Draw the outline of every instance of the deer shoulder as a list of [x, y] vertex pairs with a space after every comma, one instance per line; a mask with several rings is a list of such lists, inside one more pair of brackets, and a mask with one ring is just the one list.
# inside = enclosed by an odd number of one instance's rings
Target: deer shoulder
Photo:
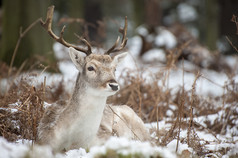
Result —
[[46, 108], [39, 125], [38, 128], [38, 136], [37, 138], [38, 144], [46, 144], [44, 143], [48, 142], [48, 136], [46, 135], [50, 134], [56, 124], [59, 117], [62, 112], [66, 107], [66, 102], [64, 101], [59, 101]]

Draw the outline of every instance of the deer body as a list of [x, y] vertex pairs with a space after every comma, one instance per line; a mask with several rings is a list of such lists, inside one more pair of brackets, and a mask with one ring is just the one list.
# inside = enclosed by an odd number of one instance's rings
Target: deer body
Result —
[[118, 48], [118, 45], [120, 38], [118, 38], [114, 45], [102, 55], [92, 53], [91, 46], [87, 40], [83, 39], [83, 42], [87, 45], [88, 49], [74, 46], [66, 42], [63, 38], [64, 27], [62, 30], [60, 37], [56, 36], [51, 29], [51, 27], [53, 16], [54, 6], [48, 7], [47, 18], [45, 22], [41, 21], [42, 26], [45, 28], [52, 38], [69, 48], [69, 54], [72, 61], [78, 70], [79, 71], [72, 96], [67, 104], [62, 103], [51, 106], [45, 112], [38, 127], [38, 136], [37, 143], [51, 146], [54, 152], [79, 148], [81, 147], [86, 148], [103, 143], [111, 136], [122, 136], [132, 139], [145, 140], [149, 140], [149, 135], [142, 121], [135, 113], [132, 109], [127, 106], [114, 106], [106, 105], [107, 97], [113, 95], [119, 90], [119, 86], [115, 79], [115, 71], [116, 67], [125, 57], [128, 53], [121, 53], [112, 57], [109, 54], [113, 52], [121, 51], [125, 46], [127, 42], [126, 34], [127, 28], [127, 20], [125, 17], [125, 24], [124, 28], [118, 31], [123, 34], [121, 45]]
[[[128, 125], [124, 122], [131, 122], [128, 120], [134, 120], [135, 116], [137, 120], [143, 128], [143, 123], [139, 117], [128, 107], [127, 109], [123, 106], [126, 110], [130, 112], [129, 114], [123, 114], [122, 110], [118, 110], [119, 106], [113, 110], [113, 108], [109, 109], [108, 107], [105, 109], [107, 97], [116, 93], [119, 89], [119, 85], [115, 80], [115, 76], [114, 74], [117, 64], [121, 62], [127, 53], [124, 53], [117, 55], [113, 58], [108, 55], [100, 55], [94, 54], [84, 57], [82, 53], [70, 47], [69, 51], [71, 59], [79, 71], [74, 90], [69, 103], [65, 106], [56, 105], [48, 109], [45, 113], [40, 123], [38, 130], [38, 139], [40, 144], [48, 144], [56, 151], [68, 150], [72, 148], [77, 148], [81, 147], [86, 148], [96, 144], [100, 144], [112, 135], [123, 136], [127, 133], [141, 127], [134, 128], [133, 123], [129, 123], [130, 128], [122, 126]], [[100, 122], [101, 124], [101, 130], [99, 130]], [[142, 132], [146, 132], [145, 128]], [[145, 133], [144, 136], [148, 136]], [[140, 139], [144, 141], [144, 138]], [[116, 116], [115, 112], [118, 113]], [[104, 120], [103, 118], [104, 113]]]
[[102, 119], [99, 130], [97, 134], [97, 139], [99, 139], [99, 143], [103, 143], [104, 142], [112, 136], [123, 137], [130, 139], [143, 141], [147, 141], [151, 139], [150, 138], [148, 131], [145, 127], [143, 122], [131, 108], [126, 105], [115, 106], [107, 105], [106, 106], [104, 110]]
[[[95, 137], [100, 124], [100, 120], [102, 119], [102, 115], [103, 111], [106, 101], [106, 97], [94, 97], [87, 94], [88, 92], [85, 86], [81, 85], [82, 87], [75, 86], [75, 90], [73, 95], [68, 104], [69, 105], [58, 107], [60, 105], [55, 105], [47, 109], [40, 124], [38, 128], [39, 144], [45, 144], [50, 145], [54, 151], [58, 151], [67, 150], [74, 144], [80, 144], [80, 147], [86, 148], [89, 147], [91, 142]], [[80, 77], [78, 77], [77, 83], [81, 82], [80, 81]], [[50, 121], [49, 118], [53, 118]]]

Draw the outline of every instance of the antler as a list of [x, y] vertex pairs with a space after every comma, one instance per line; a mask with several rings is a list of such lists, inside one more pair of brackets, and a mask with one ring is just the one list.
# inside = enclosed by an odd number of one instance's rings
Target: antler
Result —
[[60, 37], [56, 36], [52, 30], [52, 23], [54, 8], [53, 4], [52, 6], [48, 7], [47, 16], [45, 22], [41, 19], [41, 24], [51, 37], [54, 39], [58, 42], [67, 47], [72, 47], [79, 51], [83, 52], [87, 55], [90, 55], [92, 53], [91, 49], [91, 45], [89, 43], [86, 39], [82, 39], [83, 42], [87, 45], [88, 49], [83, 49], [85, 48], [78, 47], [67, 42], [63, 39], [63, 35], [65, 27], [65, 25], [62, 29], [60, 35]]
[[126, 46], [128, 38], [126, 38], [127, 32], [127, 17], [125, 17], [125, 21], [124, 28], [120, 28], [119, 31], [123, 36], [121, 41], [121, 45], [118, 47], [117, 47], [120, 40], [120, 36], [119, 35], [115, 43], [110, 49], [105, 52], [105, 54], [109, 54], [111, 53], [120, 51]]

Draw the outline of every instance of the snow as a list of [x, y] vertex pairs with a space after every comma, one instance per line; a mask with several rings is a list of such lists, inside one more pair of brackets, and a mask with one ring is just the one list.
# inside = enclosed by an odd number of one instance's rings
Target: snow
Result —
[[170, 117], [174, 115], [173, 112], [174, 111], [168, 110], [166, 112], [166, 116]]
[[[235, 150], [233, 150], [231, 150], [230, 154], [236, 152], [234, 153], [238, 153], [235, 149], [237, 149], [238, 147], [238, 143], [234, 144], [232, 143], [228, 143], [229, 140], [237, 142], [238, 138], [238, 136], [230, 136], [229, 134], [224, 136], [224, 135], [217, 134], [216, 137], [212, 134], [204, 131], [200, 131], [196, 130], [196, 133], [200, 140], [201, 145], [207, 149], [207, 150], [216, 151], [220, 150], [220, 149], [229, 147], [233, 149]], [[181, 142], [181, 140], [188, 138], [187, 137], [187, 129], [181, 129], [180, 134], [180, 139], [177, 152], [178, 154], [182, 154], [182, 152], [187, 150], [191, 153], [193, 153], [193, 149], [189, 147], [188, 147], [187, 143]], [[165, 129], [169, 130], [172, 125], [172, 124], [167, 122], [164, 120], [158, 122], [160, 131], [163, 131], [160, 129]], [[170, 151], [174, 151], [175, 152], [177, 144], [177, 139], [173, 139], [168, 145], [167, 143], [167, 147]], [[204, 116], [197, 118], [194, 119], [195, 121], [201, 123], [199, 124], [204, 124], [201, 122], [208, 120], [208, 118], [213, 118], [216, 116], [212, 115], [207, 118], [208, 117]], [[145, 125], [149, 128], [157, 128], [157, 123], [151, 123]], [[152, 132], [152, 135], [150, 136], [154, 137]]]
[[8, 86], [7, 88], [8, 82], [8, 80], [6, 79], [1, 79], [0, 81], [0, 85], [1, 89], [0, 87], [0, 93], [2, 93], [3, 94], [6, 90], [7, 92]]
[[141, 142], [137, 141], [129, 140], [125, 138], [121, 138], [113, 137], [108, 140], [103, 146], [95, 146], [91, 148], [87, 154], [86, 150], [81, 148], [72, 150], [69, 151], [64, 154], [54, 154], [49, 146], [40, 146], [36, 145], [32, 147], [28, 144], [18, 143], [13, 143], [7, 142], [4, 138], [0, 137], [0, 149], [1, 151], [0, 158], [11, 158], [28, 157], [41, 158], [39, 157], [54, 158], [92, 158], [97, 157], [97, 156], [106, 154], [108, 152], [115, 152], [120, 155], [140, 155], [140, 157], [144, 157], [144, 158], [152, 156], [160, 155], [164, 158], [176, 158], [176, 156], [175, 152], [168, 150], [170, 149], [159, 147], [153, 146], [148, 142]]
[[187, 22], [196, 20], [198, 16], [197, 13], [197, 11], [190, 5], [186, 3], [180, 3], [177, 8], [178, 16], [180, 21], [183, 22]]
[[[196, 84], [197, 88], [196, 91], [199, 95], [206, 96], [210, 95], [215, 96], [221, 96], [224, 91], [223, 86], [228, 80], [228, 76], [224, 73], [219, 73], [212, 70], [203, 69], [201, 72], [202, 76], [197, 80]], [[198, 67], [188, 61], [184, 61], [184, 68], [187, 72], [183, 72], [183, 66], [180, 64], [177, 69], [173, 69], [169, 71], [169, 80], [168, 82], [169, 88], [175, 89], [183, 86], [183, 82], [186, 89], [187, 90], [193, 89], [192, 88], [196, 75], [191, 71], [196, 69]], [[138, 45], [141, 45], [141, 39], [136, 36], [131, 38], [129, 50], [129, 54], [126, 58], [124, 63], [118, 68], [116, 73], [118, 77], [123, 73], [125, 69], [136, 70], [136, 72], [141, 71], [138, 69], [142, 63], [138, 58], [140, 48], [138, 48]], [[142, 60], [146, 63], [155, 61], [159, 63], [154, 67], [150, 67], [147, 71], [139, 72], [148, 80], [150, 80], [148, 73], [151, 74], [155, 74], [160, 71], [157, 65], [161, 66], [160, 62], [161, 63], [166, 62], [166, 57], [165, 52], [161, 49], [151, 49], [142, 56]], [[156, 37], [160, 46], [166, 43], [168, 48], [176, 46], [176, 42], [172, 42], [175, 38], [165, 33], [163, 36], [159, 35]], [[227, 56], [227, 60], [231, 61], [231, 63], [235, 63], [236, 59], [228, 58]], [[162, 86], [162, 82], [158, 81], [158, 84]], [[235, 76], [234, 79], [238, 80], [238, 76]], [[145, 65], [140, 67], [146, 67]], [[205, 57], [206, 59], [209, 57]]]
[[225, 59], [227, 61], [227, 65], [228, 63], [230, 67], [236, 67], [237, 69], [238, 65], [238, 59], [231, 55], [232, 56], [226, 56]]
[[[236, 133], [236, 136], [232, 135], [232, 131], [227, 131], [227, 134], [225, 135], [218, 134], [214, 135], [206, 131], [207, 130], [202, 131], [196, 130], [196, 133], [200, 140], [200, 143], [205, 149], [213, 151], [217, 151], [228, 147], [232, 149], [228, 154], [229, 155], [238, 153], [238, 145], [237, 140], [238, 142], [238, 137]], [[193, 153], [193, 149], [189, 147], [188, 146], [186, 142], [185, 143], [180, 140], [188, 139], [187, 138], [187, 133], [188, 133], [187, 129], [182, 129], [181, 127], [181, 130], [179, 134], [180, 135], [180, 139], [177, 152], [178, 154], [182, 154], [182, 152], [187, 150], [191, 153]], [[217, 114], [213, 114], [206, 116], [195, 117], [193, 121], [197, 122], [205, 127], [206, 127], [205, 121], [214, 121], [220, 115], [222, 115], [222, 111]], [[169, 116], [166, 121], [166, 119], [165, 119], [158, 122], [158, 126], [160, 131], [163, 131], [164, 128], [166, 132], [167, 131], [171, 128], [172, 124], [167, 122], [171, 120]], [[177, 139], [173, 139], [168, 145], [167, 143], [167, 148], [171, 151], [175, 152], [177, 144]], [[153, 123], [146, 124], [146, 127], [152, 129], [156, 129], [157, 127], [157, 123], [155, 122]], [[155, 134], [156, 133], [152, 133], [151, 136], [152, 137], [156, 139], [158, 139]], [[235, 144], [229, 142], [236, 142]]]
[[135, 36], [131, 38], [128, 42], [128, 46], [130, 51], [129, 51], [132, 56], [134, 57], [138, 57], [139, 55], [140, 49], [141, 51], [142, 44], [142, 40], [139, 36]]
[[[181, 142], [178, 146], [178, 151], [177, 149], [178, 154], [182, 154], [182, 151], [186, 150], [190, 150], [188, 151], [192, 152], [192, 149], [187, 146], [189, 145], [185, 144], [181, 144]], [[176, 150], [177, 142], [178, 141], [174, 139], [174, 140], [170, 142], [167, 146], [168, 148], [173, 150], [174, 152]]]
[[175, 36], [169, 31], [166, 29], [162, 27], [158, 27], [157, 30], [158, 34], [155, 38], [155, 45], [156, 45], [160, 47], [165, 46], [165, 48], [169, 49], [173, 48], [177, 45], [177, 41]]
[[66, 62], [60, 62], [59, 64], [59, 68], [64, 77], [65, 80], [68, 80], [74, 78], [76, 75], [77, 77], [78, 72], [77, 68], [71, 63], [73, 62], [68, 61]]
[[98, 155], [102, 155], [106, 154], [107, 151], [116, 151], [117, 154], [128, 155], [140, 155], [140, 157], [148, 158], [152, 156], [159, 155], [165, 158], [175, 158], [176, 156], [176, 154], [166, 148], [156, 147], [152, 147], [152, 145], [148, 142], [130, 141], [127, 140], [129, 139], [123, 138], [111, 137], [103, 146], [99, 146], [91, 148], [90, 151], [89, 157], [95, 157]]
[[142, 25], [138, 27], [137, 26], [136, 32], [141, 35], [144, 36], [148, 35], [149, 33], [147, 29], [147, 28]]
[[[104, 145], [90, 148], [88, 152], [84, 149], [81, 148], [68, 151], [64, 154], [53, 154], [51, 148], [46, 146], [37, 146], [32, 147], [30, 142], [28, 141], [21, 140], [15, 143], [7, 142], [4, 138], [0, 137], [0, 158], [37, 157], [74, 158], [88, 158], [103, 155], [110, 151], [114, 151], [118, 154], [127, 155], [132, 154], [139, 154], [143, 157], [149, 157], [157, 154], [169, 158], [177, 157], [175, 153], [177, 143], [177, 139], [172, 140], [165, 148], [154, 146], [147, 142], [141, 142], [129, 140], [125, 138], [119, 138], [113, 137], [107, 141]], [[145, 53], [141, 59], [138, 58], [142, 42], [140, 36], [134, 36], [128, 41], [129, 53], [122, 65], [117, 68], [116, 76], [118, 78], [126, 73], [128, 69], [134, 71], [129, 75], [138, 75], [139, 72], [148, 82], [152, 76], [147, 74], [155, 74], [161, 71], [161, 68], [166, 61], [166, 55], [163, 49], [152, 49]], [[54, 44], [54, 49], [59, 60], [59, 68], [63, 75], [57, 74], [53, 75], [45, 72], [33, 79], [32, 84], [43, 82], [45, 76], [47, 79], [47, 85], [63, 80], [66, 86], [68, 91], [72, 91], [73, 82], [76, 78], [77, 74], [77, 70], [71, 61], [63, 60], [68, 58], [67, 49], [58, 44]], [[205, 97], [210, 95], [220, 97], [224, 92], [223, 86], [230, 80], [225, 73], [216, 72], [212, 70], [204, 69], [199, 72], [203, 75], [196, 81], [196, 93], [201, 96]], [[197, 134], [205, 148], [211, 150], [218, 150], [223, 148], [230, 147], [231, 149], [225, 157], [232, 154], [238, 154], [238, 139], [237, 128], [227, 130], [227, 135], [216, 134], [216, 137], [210, 133], [205, 131], [196, 131]], [[192, 72], [198, 67], [189, 61], [184, 61], [184, 64], [178, 64], [175, 68], [168, 70], [168, 88], [176, 90], [184, 85], [185, 90], [191, 90], [196, 76], [197, 75]], [[156, 30], [160, 33], [154, 37], [156, 45], [160, 47], [164, 46], [168, 49], [174, 48], [177, 44], [176, 39], [173, 34], [164, 28], [159, 28]], [[150, 129], [156, 129], [158, 124], [159, 130], [165, 129], [167, 131], [171, 128], [172, 124], [168, 122], [173, 114], [177, 107], [173, 104], [169, 105], [170, 109], [166, 113], [167, 118], [158, 122], [146, 124], [146, 127]], [[178, 10], [180, 18], [186, 21], [194, 20], [196, 17], [196, 11], [186, 4], [180, 4]], [[207, 115], [207, 116], [194, 117], [194, 120], [203, 126], [206, 127], [205, 121], [209, 120], [213, 124], [215, 120], [225, 113], [226, 111], [223, 110], [216, 114]], [[189, 147], [186, 143], [179, 141], [178, 150], [178, 154], [181, 154], [182, 152], [187, 150], [192, 153], [193, 149]], [[226, 59], [231, 66], [237, 65], [237, 58], [230, 57], [226, 57]], [[149, 63], [155, 61], [159, 61], [157, 65], [149, 67], [146, 71], [139, 69], [148, 66], [144, 63]], [[180, 139], [187, 139], [187, 129], [181, 129], [180, 135]], [[143, 35], [148, 35], [148, 31], [143, 27], [141, 27], [136, 30]], [[11, 112], [15, 112], [18, 110], [13, 107], [19, 104], [17, 103], [12, 104]], [[6, 85], [7, 81], [5, 79], [1, 79], [0, 86]], [[232, 77], [235, 82], [238, 82], [238, 75]], [[162, 79], [157, 82], [162, 88], [163, 86]], [[158, 139], [155, 133], [150, 134], [154, 139]], [[44, 102], [44, 107], [51, 106], [46, 102]], [[237, 143], [233, 144], [226, 141], [234, 141]], [[5, 110], [7, 109], [1, 108], [0, 110]], [[23, 76], [28, 74], [22, 74]], [[151, 36], [147, 38], [152, 38]]]
[[43, 106], [45, 109], [52, 105], [53, 104], [50, 104], [46, 102], [44, 102]]
[[166, 56], [164, 50], [160, 49], [152, 49], [148, 51], [142, 56], [142, 60], [149, 63], [155, 61], [165, 62], [164, 63], [166, 62]]
[[64, 52], [67, 52], [68, 49], [66, 47], [62, 47], [60, 43], [55, 43], [53, 46], [54, 53], [55, 52], [58, 52], [54, 54], [56, 55], [55, 56], [57, 59], [62, 60], [67, 59], [68, 58], [69, 60], [69, 55], [66, 53]]
[[76, 149], [68, 151], [65, 156], [65, 158], [84, 158], [88, 157], [85, 149], [79, 148], [81, 149]]
[[1, 150], [0, 158], [16, 158], [23, 157], [28, 150], [29, 150], [28, 147], [20, 144], [12, 143], [7, 142], [4, 138], [0, 137], [0, 152]]

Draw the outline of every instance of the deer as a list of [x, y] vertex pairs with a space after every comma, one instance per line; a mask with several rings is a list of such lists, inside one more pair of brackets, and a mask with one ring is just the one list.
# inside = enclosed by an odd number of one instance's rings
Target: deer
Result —
[[[120, 64], [126, 56], [128, 52], [121, 52], [124, 48], [128, 39], [126, 38], [127, 30], [127, 18], [125, 18], [125, 26], [119, 30], [123, 37], [120, 46], [118, 46], [120, 35], [114, 45], [103, 54], [92, 53], [92, 48], [89, 42], [85, 38], [83, 40], [87, 47], [79, 47], [68, 43], [63, 38], [64, 26], [59, 37], [54, 34], [51, 28], [54, 6], [48, 8], [46, 21], [41, 20], [41, 24], [47, 31], [51, 37], [68, 48], [70, 58], [77, 69], [78, 73], [72, 95], [67, 103], [63, 102], [58, 104], [54, 104], [46, 109], [38, 126], [38, 130], [37, 143], [41, 145], [47, 145], [51, 147], [54, 152], [68, 151], [72, 149], [89, 148], [95, 145], [101, 145], [112, 136], [121, 137], [125, 137], [129, 139], [144, 141], [150, 140], [150, 135], [141, 118], [127, 105], [110, 105], [106, 103], [108, 97], [116, 93], [121, 89], [115, 78], [116, 67]], [[120, 52], [115, 55], [111, 56], [112, 52]]]

